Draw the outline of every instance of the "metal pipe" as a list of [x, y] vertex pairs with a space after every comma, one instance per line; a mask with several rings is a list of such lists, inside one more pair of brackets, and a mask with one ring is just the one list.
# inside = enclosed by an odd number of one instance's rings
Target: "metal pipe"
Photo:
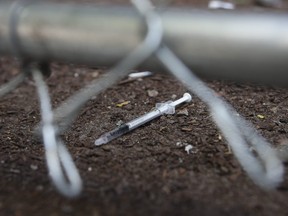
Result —
[[[161, 13], [164, 29], [164, 43], [173, 50], [184, 63], [195, 71], [199, 76], [211, 79], [228, 79], [238, 81], [245, 81], [288, 86], [288, 30], [287, 26], [288, 20], [288, 14], [277, 12], [219, 11], [173, 8]], [[95, 66], [111, 66], [123, 58], [141, 42], [145, 34], [145, 26], [134, 8], [113, 6], [105, 7], [93, 7], [89, 5], [61, 4], [51, 3], [35, 3], [25, 7], [19, 16], [18, 35], [20, 39], [21, 49], [25, 56], [36, 60], [57, 61], [62, 61]], [[9, 32], [9, 11], [11, 4], [5, 3], [0, 3], [0, 55], [13, 55]], [[152, 56], [145, 64], [159, 69], [160, 63]]]

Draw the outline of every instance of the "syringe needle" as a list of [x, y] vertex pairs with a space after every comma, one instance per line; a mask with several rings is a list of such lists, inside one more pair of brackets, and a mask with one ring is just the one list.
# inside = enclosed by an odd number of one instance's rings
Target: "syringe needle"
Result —
[[158, 117], [162, 115], [163, 114], [174, 114], [175, 112], [175, 106], [185, 102], [189, 102], [192, 100], [192, 96], [188, 93], [185, 93], [182, 98], [179, 99], [175, 101], [174, 102], [170, 101], [164, 103], [160, 103], [156, 104], [156, 109], [137, 118], [125, 124], [124, 124], [117, 128], [111, 131], [106, 133], [101, 136], [95, 141], [95, 145], [98, 146], [105, 144], [114, 139], [121, 136], [126, 133]]

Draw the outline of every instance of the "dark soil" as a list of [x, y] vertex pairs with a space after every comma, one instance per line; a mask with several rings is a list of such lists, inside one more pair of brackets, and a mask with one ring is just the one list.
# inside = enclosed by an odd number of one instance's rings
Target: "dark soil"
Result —
[[[115, 128], [119, 121], [126, 122], [151, 110], [157, 102], [171, 100], [174, 96], [180, 97], [187, 91], [183, 85], [169, 75], [156, 71], [153, 76], [130, 82], [121, 82], [102, 93], [88, 102], [77, 119], [63, 136], [84, 181], [84, 190], [80, 197], [72, 200], [59, 195], [48, 177], [42, 142], [34, 138], [33, 131], [40, 119], [38, 102], [33, 80], [27, 79], [24, 84], [0, 100], [0, 215], [13, 215], [17, 216], [34, 215], [186, 215], [251, 215], [255, 216], [288, 215], [288, 184], [287, 175], [282, 187], [275, 191], [263, 191], [249, 179], [229, 150], [219, 131], [212, 121], [206, 107], [196, 96], [192, 102], [180, 107], [175, 115], [163, 116], [121, 137], [102, 147], [95, 147], [94, 142], [101, 134]], [[288, 121], [287, 114], [288, 96], [287, 89], [276, 88], [216, 81], [206, 82], [220, 95], [227, 99], [244, 117], [252, 122], [259, 132], [276, 146], [280, 144], [288, 138]], [[47, 79], [54, 107], [58, 106], [62, 101], [96, 77], [100, 77], [106, 70], [54, 63], [51, 77]], [[0, 58], [0, 82], [5, 83], [18, 73], [17, 62], [7, 58]], [[184, 147], [190, 143], [193, 147], [193, 152], [187, 154]], [[148, 95], [148, 90], [156, 90], [159, 94], [154, 97]], [[130, 102], [120, 108], [116, 105], [125, 101]], [[189, 115], [184, 114], [186, 108]]]

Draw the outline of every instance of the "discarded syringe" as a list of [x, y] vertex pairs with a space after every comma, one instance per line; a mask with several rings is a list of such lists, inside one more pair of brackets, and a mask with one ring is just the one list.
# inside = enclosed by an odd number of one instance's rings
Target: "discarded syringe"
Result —
[[156, 109], [137, 118], [129, 122], [124, 124], [113, 130], [104, 134], [99, 138], [95, 141], [95, 145], [98, 146], [105, 144], [116, 138], [121, 136], [126, 133], [150, 121], [164, 114], [174, 114], [175, 112], [175, 107], [180, 104], [185, 102], [189, 102], [192, 100], [192, 96], [188, 93], [184, 93], [183, 97], [175, 101], [168, 101], [164, 103], [157, 103], [156, 105]]

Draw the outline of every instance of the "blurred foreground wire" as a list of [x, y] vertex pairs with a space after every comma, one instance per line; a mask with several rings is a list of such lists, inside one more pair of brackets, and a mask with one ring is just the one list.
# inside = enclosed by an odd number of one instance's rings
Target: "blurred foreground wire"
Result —
[[[192, 92], [207, 104], [215, 122], [224, 135], [229, 145], [233, 151], [239, 162], [250, 177], [256, 184], [265, 189], [273, 189], [277, 187], [283, 178], [284, 169], [282, 163], [271, 146], [263, 137], [259, 135], [255, 129], [234, 110], [232, 106], [216, 95], [213, 90], [207, 87], [177, 56], [167, 45], [163, 37], [164, 29], [162, 19], [149, 0], [132, 0], [133, 4], [141, 15], [145, 25], [143, 29], [146, 29], [146, 35], [143, 41], [136, 49], [131, 52], [113, 68], [99, 79], [95, 80], [65, 101], [52, 113], [48, 90], [43, 78], [43, 71], [29, 66], [27, 70], [33, 75], [38, 91], [41, 108], [42, 121], [37, 131], [41, 131], [45, 148], [45, 152], [49, 174], [57, 189], [64, 195], [70, 197], [78, 195], [81, 191], [82, 187], [82, 182], [71, 156], [58, 135], [64, 131], [73, 121], [78, 115], [80, 110], [90, 98], [97, 95], [127, 75], [130, 69], [134, 68], [154, 54], [166, 68]], [[18, 86], [27, 74], [23, 73], [0, 89], [0, 96], [4, 95]], [[15, 50], [21, 50], [22, 45], [19, 39], [17, 29], [18, 21], [16, 22], [11, 22], [12, 34], [12, 38], [17, 41]], [[20, 19], [19, 9], [17, 13], [12, 13], [11, 19], [14, 20]], [[251, 145], [255, 150], [257, 155], [253, 154], [250, 150]], [[23, 58], [24, 53], [20, 52], [19, 58]]]
[[[177, 78], [191, 91], [204, 101], [208, 106], [215, 122], [224, 135], [233, 152], [244, 169], [255, 183], [265, 189], [272, 189], [277, 187], [283, 181], [284, 168], [281, 160], [277, 156], [275, 151], [269, 143], [260, 135], [256, 131], [251, 125], [247, 122], [227, 103], [224, 100], [217, 96], [215, 92], [207, 86], [186, 67], [169, 48], [163, 44], [156, 52], [157, 56], [160, 60], [176, 78]], [[138, 10], [144, 15], [148, 13], [150, 6], [146, 5], [140, 0], [133, 0], [134, 3]], [[251, 145], [256, 150], [257, 156], [254, 155], [250, 150]], [[148, 0], [144, 2], [149, 2]]]

